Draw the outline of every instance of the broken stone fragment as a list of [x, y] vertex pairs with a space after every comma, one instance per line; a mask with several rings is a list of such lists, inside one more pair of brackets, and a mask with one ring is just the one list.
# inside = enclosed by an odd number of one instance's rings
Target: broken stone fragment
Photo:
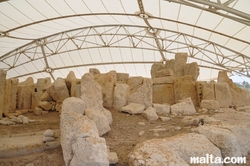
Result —
[[140, 114], [145, 110], [145, 106], [141, 104], [133, 103], [131, 103], [127, 105], [123, 107], [122, 107], [121, 111], [124, 112], [131, 114]]

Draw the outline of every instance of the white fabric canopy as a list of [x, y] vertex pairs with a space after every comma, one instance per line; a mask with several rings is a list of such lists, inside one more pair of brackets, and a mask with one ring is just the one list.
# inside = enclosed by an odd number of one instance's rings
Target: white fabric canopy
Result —
[[185, 52], [189, 54], [188, 63], [197, 62], [200, 67], [200, 73], [199, 80], [207, 80], [216, 79], [219, 70], [224, 70], [247, 76], [250, 68], [250, 0], [154, 0], [61, 0], [14, 0], [0, 2], [0, 68], [8, 70], [6, 78], [18, 78], [23, 80], [30, 76], [36, 79], [46, 77], [56, 78], [61, 77], [65, 78], [70, 71], [74, 71], [78, 79], [91, 68], [97, 68], [103, 73], [112, 70], [128, 73], [132, 76], [139, 76], [150, 77], [150, 70], [152, 63], [174, 58], [176, 52]]

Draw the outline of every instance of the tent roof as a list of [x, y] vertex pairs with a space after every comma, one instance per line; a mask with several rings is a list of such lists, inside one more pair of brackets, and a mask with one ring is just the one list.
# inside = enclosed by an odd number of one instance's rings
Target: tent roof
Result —
[[56, 78], [61, 77], [65, 78], [70, 71], [74, 71], [78, 79], [91, 68], [97, 68], [102, 72], [107, 72], [111, 70], [128, 73], [132, 76], [138, 76], [150, 77], [150, 70], [152, 63], [174, 58], [176, 52], [185, 52], [189, 53], [188, 63], [197, 62], [200, 67], [200, 73], [199, 80], [205, 80], [216, 79], [219, 69], [244, 75], [248, 75], [250, 67], [250, 9], [249, 11], [250, 1], [245, 0], [153, 0], [55, 0], [51, 1], [47, 0], [37, 1], [29, 0], [7, 1], [1, 0], [0, 5], [0, 68], [8, 70], [6, 78], [18, 78], [23, 80], [30, 76], [36, 79], [46, 77]]

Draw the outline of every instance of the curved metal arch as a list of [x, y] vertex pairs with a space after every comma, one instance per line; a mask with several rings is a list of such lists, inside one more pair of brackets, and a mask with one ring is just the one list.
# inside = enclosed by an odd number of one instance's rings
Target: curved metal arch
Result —
[[[18, 37], [12, 36], [11, 37], [10, 32], [26, 27], [44, 22], [61, 19], [74, 17], [85, 16], [94, 15], [99, 16], [104, 15], [117, 16], [115, 15], [133, 16], [137, 17], [140, 15], [138, 14], [133, 14], [115, 13], [94, 13], [90, 14], [81, 14], [71, 15], [60, 17], [56, 17], [49, 19], [42, 20], [34, 22], [20, 26], [8, 30], [0, 33], [5, 34], [4, 37], [15, 38], [13, 39], [30, 40], [38, 40], [36, 39], [31, 39]], [[214, 31], [210, 29], [191, 24], [188, 23], [175, 20], [164, 18], [153, 16], [149, 16], [150, 19], [157, 19], [159, 20], [171, 22], [199, 29], [212, 33], [216, 34], [233, 39], [237, 41], [244, 42], [242, 43], [250, 44], [250, 42], [239, 39], [229, 35], [224, 34], [220, 32]], [[60, 33], [72, 31], [76, 30], [77, 29], [72, 29], [70, 30], [65, 31], [61, 32], [58, 32], [58, 34]], [[162, 29], [159, 27], [153, 27], [156, 29]], [[51, 34], [53, 35], [45, 36], [47, 37], [55, 35], [56, 34]], [[138, 26], [136, 25], [129, 25], [132, 26]], [[93, 26], [96, 27], [98, 26], [98, 25]], [[104, 25], [100, 25], [99, 26], [103, 26]], [[89, 27], [91, 26], [86, 26]], [[78, 28], [81, 29], [83, 28]]]
[[[246, 25], [250, 26], [250, 15], [248, 14], [232, 8], [231, 8], [227, 6], [235, 1], [236, 0], [228, 0], [224, 3], [223, 4], [219, 1], [221, 0], [217, 0], [217, 3], [210, 0], [164, 0], [167, 1], [172, 2], [188, 6], [192, 7], [206, 11], [216, 14], [229, 19], [242, 23]], [[220, 12], [220, 10], [222, 10], [229, 13], [229, 14], [225, 14]], [[196, 4], [200, 4], [205, 5], [202, 7]], [[229, 15], [230, 13], [232, 15]]]
[[[158, 37], [159, 40], [162, 40], [171, 43], [178, 43], [184, 45], [186, 45], [186, 49], [190, 52], [192, 52], [192, 49], [195, 49], [202, 53], [204, 51], [212, 53], [218, 56], [220, 56], [224, 59], [227, 59], [227, 62], [231, 61], [235, 61], [235, 58], [239, 57], [243, 58], [243, 62], [245, 57], [246, 58], [250, 59], [248, 57], [243, 55], [238, 52], [234, 51], [219, 45], [194, 36], [173, 31], [162, 29], [159, 30], [164, 31], [168, 31], [177, 34], [182, 37], [192, 37], [198, 39], [202, 41], [208, 45], [211, 45], [229, 50], [231, 52], [235, 53], [235, 55], [231, 58], [227, 57], [223, 55], [219, 55], [218, 52], [212, 52], [203, 48], [199, 48], [199, 46], [192, 45], [192, 43], [183, 43], [177, 41], [179, 40], [168, 40], [166, 37], [165, 39]], [[72, 32], [72, 30], [67, 32], [62, 33], [58, 33], [42, 39], [39, 39], [39, 42], [37, 43], [38, 40], [32, 42], [25, 46], [26, 48], [23, 47], [18, 50], [14, 51], [16, 52], [12, 54], [11, 53], [3, 59], [3, 57], [1, 57], [0, 61], [4, 62], [4, 59], [9, 57], [11, 56], [15, 56], [16, 62], [20, 56], [21, 55], [26, 56], [25, 51], [27, 52], [42, 45], [47, 47], [49, 43], [50, 42], [45, 42], [46, 40], [49, 41], [49, 38], [52, 38], [56, 36], [54, 35], [63, 35], [69, 32]], [[127, 43], [131, 42], [131, 39], [141, 39], [141, 42], [145, 42], [143, 38], [148, 39], [154, 40], [152, 36], [151, 35], [143, 36], [136, 34], [130, 34], [128, 29], [127, 31], [125, 31], [129, 33], [123, 34], [112, 34], [114, 35], [118, 35], [122, 36], [129, 41]], [[224, 68], [225, 70], [232, 71], [234, 70], [234, 68], [230, 66], [226, 66], [224, 62], [224, 64], [218, 61], [217, 60], [218, 64], [214, 63], [216, 61], [207, 61], [207, 63], [214, 64], [221, 68]], [[54, 56], [52, 55], [63, 53], [61, 52], [53, 53], [53, 52], [49, 55], [47, 51], [46, 53], [39, 53], [43, 56], [38, 57], [41, 59], [43, 57], [46, 62], [46, 57], [49, 56]], [[113, 46], [111, 45], [107, 46], [100, 39], [101, 43], [97, 43], [97, 46], [92, 48], [99, 48], [108, 47], [112, 48], [117, 46]], [[239, 65], [235, 67], [239, 68], [243, 68], [245, 70], [249, 70], [250, 66], [236, 61]], [[72, 40], [77, 36], [71, 36], [69, 35], [64, 38], [57, 39], [61, 41]], [[151, 47], [154, 45], [151, 45], [150, 48], [141, 48], [137, 47], [137, 49], [149, 49], [153, 50], [158, 51], [158, 50], [157, 46]], [[99, 37], [103, 35], [112, 35], [108, 33], [107, 34], [101, 33], [94, 33], [96, 34], [91, 34], [98, 37]], [[162, 51], [164, 52], [173, 53], [177, 53], [166, 48], [163, 48]], [[204, 61], [205, 60], [199, 58], [194, 55], [190, 55], [190, 57], [195, 59]], [[129, 27], [131, 26], [125, 25], [115, 25], [118, 27], [123, 28]], [[132, 26], [140, 29], [148, 28], [145, 26], [136, 26]], [[131, 43], [130, 47], [128, 46], [127, 46], [123, 48], [135, 48], [132, 43]], [[100, 26], [96, 26], [98, 27], [84, 27], [83, 29], [91, 28], [95, 28], [102, 27]], [[18, 66], [12, 65], [11, 64], [9, 69], [11, 69]], [[18, 64], [21, 65], [31, 62], [32, 58], [28, 61], [22, 64]], [[116, 27], [113, 25], [108, 25], [110, 26], [101, 26], [103, 27]], [[80, 49], [76, 47], [75, 49], [71, 50], [66, 50], [68, 51], [72, 51]], [[86, 34], [86, 37], [91, 36], [90, 34]], [[91, 46], [87, 48], [84, 49], [91, 49]], [[50, 43], [54, 42], [56, 41], [51, 40]], [[118, 62], [109, 62], [112, 63], [120, 63]], [[96, 64], [88, 64], [91, 65], [98, 65]], [[56, 71], [57, 68], [52, 69]], [[44, 40], [44, 42], [41, 42], [41, 40]], [[48, 63], [46, 67], [49, 67]], [[79, 30], [81, 29], [77, 29], [74, 31]], [[242, 73], [240, 73], [244, 75], [246, 74]], [[134, 62], [129, 62], [132, 63], [136, 63]], [[92, 32], [96, 32], [98, 31], [94, 31]], [[33, 53], [37, 53], [39, 52], [35, 52]], [[121, 47], [122, 49], [122, 46], [118, 46]], [[146, 35], [146, 30], [145, 33]], [[38, 71], [41, 72], [43, 71]]]

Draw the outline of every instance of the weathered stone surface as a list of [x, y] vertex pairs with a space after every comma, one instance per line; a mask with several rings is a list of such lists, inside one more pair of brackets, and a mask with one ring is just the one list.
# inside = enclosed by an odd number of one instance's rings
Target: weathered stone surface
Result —
[[42, 114], [43, 109], [38, 107], [35, 107], [33, 111], [33, 113], [37, 116], [43, 115]]
[[5, 91], [6, 83], [6, 79], [7, 71], [2, 69], [0, 69], [0, 106], [1, 104], [0, 111], [0, 119], [2, 119], [2, 115], [4, 112], [4, 106], [3, 108], [4, 102]]
[[152, 89], [152, 93], [153, 103], [159, 103], [161, 104], [166, 103], [173, 104], [175, 103], [174, 90], [174, 85], [172, 84], [164, 84], [162, 85], [153, 85]]
[[51, 97], [47, 91], [46, 91], [41, 95], [40, 100], [42, 101], [46, 101], [51, 102], [49, 101], [54, 101], [52, 97]]
[[45, 77], [47, 78], [39, 78], [38, 77], [37, 82], [35, 86], [35, 92], [38, 92], [43, 93], [46, 89], [46, 88], [50, 86], [51, 82], [51, 78], [49, 77]]
[[81, 96], [81, 82], [80, 84], [76, 84], [75, 87], [75, 96], [74, 97], [80, 98]]
[[116, 71], [111, 71], [105, 74], [98, 74], [94, 75], [94, 78], [95, 80], [101, 87], [103, 102], [103, 106], [108, 108], [112, 108], [113, 104], [114, 89], [116, 82]]
[[126, 112], [130, 114], [140, 114], [145, 110], [145, 106], [142, 104], [135, 103], [131, 103], [127, 105], [123, 107], [122, 107], [121, 111], [124, 112]]
[[181, 120], [181, 124], [184, 126], [197, 126], [200, 124], [198, 124], [200, 119], [195, 117], [190, 116], [186, 116]]
[[6, 114], [9, 113], [14, 112], [15, 108], [16, 110], [17, 93], [18, 83], [18, 79], [6, 79], [5, 90], [4, 99], [4, 103], [3, 108], [4, 106], [4, 112], [2, 113]]
[[186, 64], [188, 55], [186, 54], [188, 53], [176, 53], [175, 56], [174, 72], [174, 73], [176, 77], [179, 77], [184, 76], [184, 67]]
[[250, 92], [248, 90], [244, 89], [241, 88], [236, 86], [232, 80], [227, 76], [227, 72], [225, 71], [219, 71], [218, 78], [217, 77], [218, 83], [227, 83], [229, 86], [232, 97], [232, 105], [238, 106], [249, 105], [250, 105]]
[[[68, 101], [67, 99], [63, 101], [62, 110], [60, 123], [61, 139], [61, 144], [63, 152], [64, 161], [66, 166], [83, 165], [102, 165], [108, 166], [109, 163], [108, 158], [108, 153], [106, 143], [104, 138], [99, 138], [98, 130], [94, 122], [87, 117], [82, 115], [80, 108], [75, 109], [71, 109], [72, 104], [72, 100], [76, 100], [71, 97]], [[76, 113], [75, 110], [79, 110]], [[80, 107], [81, 104], [77, 106]]]
[[156, 111], [155, 108], [151, 107], [148, 107], [144, 112], [143, 110], [142, 116], [148, 120], [150, 121], [154, 121], [158, 119], [159, 118], [157, 114], [156, 115]]
[[28, 124], [29, 122], [29, 118], [27, 117], [23, 117], [22, 120], [23, 124]]
[[118, 156], [117, 156], [116, 152], [109, 152], [108, 155], [109, 160], [109, 164], [115, 164], [119, 162]]
[[89, 71], [89, 73], [92, 73], [93, 75], [97, 74], [101, 74], [99, 70], [96, 68], [90, 68]]
[[44, 101], [40, 101], [38, 104], [38, 106], [42, 108], [43, 110], [48, 111], [52, 109], [55, 104], [56, 103]]
[[65, 103], [71, 103], [69, 104], [64, 104], [64, 109], [67, 110], [71, 110], [82, 115], [84, 115], [84, 112], [86, 108], [85, 104], [81, 99], [74, 97], [70, 97], [66, 99], [65, 98]]
[[156, 76], [156, 72], [158, 72], [158, 71], [166, 69], [164, 64], [162, 63], [153, 63], [153, 65], [151, 67], [151, 78], [155, 78]]
[[[81, 99], [84, 103], [85, 107], [85, 109], [88, 109], [95, 110], [95, 114], [101, 114], [99, 115], [104, 117], [103, 121], [107, 121], [109, 125], [111, 124], [113, 120], [112, 118], [112, 114], [107, 110], [103, 107], [102, 102], [103, 104], [102, 96], [101, 87], [94, 79], [93, 75], [89, 73], [87, 73], [82, 77], [81, 82], [81, 92], [82, 94]], [[100, 131], [100, 134], [103, 134], [103, 131], [107, 132], [108, 131], [107, 126], [105, 126], [106, 129]], [[101, 128], [101, 127], [102, 126], [98, 127]], [[99, 116], [98, 118], [100, 118]], [[104, 124], [106, 125], [106, 123]]]
[[153, 85], [169, 84], [173, 84], [174, 82], [174, 77], [172, 76], [165, 76], [167, 77], [162, 77], [154, 78], [152, 79], [153, 83]]
[[129, 76], [129, 74], [127, 73], [116, 73], [117, 82], [116, 80], [117, 83], [122, 83], [126, 84], [128, 80]]
[[113, 108], [116, 110], [120, 111], [120, 110], [123, 106], [127, 105], [128, 100], [130, 92], [130, 89], [128, 85], [126, 84], [117, 84], [114, 89], [114, 99]]
[[162, 77], [173, 76], [174, 74], [173, 70], [171, 69], [163, 69], [165, 70], [160, 70], [155, 72], [155, 77], [157, 78]]
[[143, 77], [137, 76], [139, 77], [129, 77], [127, 83], [129, 85], [131, 93], [135, 92], [139, 89], [138, 88], [142, 86], [143, 82]]
[[78, 137], [72, 145], [72, 151], [74, 154], [74, 155], [70, 163], [70, 166], [75, 166], [79, 165], [84, 166], [109, 166], [109, 162], [108, 157], [106, 142], [104, 138], [98, 137], [90, 137], [82, 138]]
[[81, 99], [84, 101], [85, 107], [86, 108], [102, 107], [103, 102], [102, 98], [101, 87], [94, 79], [93, 75], [89, 73], [87, 73], [83, 75], [81, 79]]
[[17, 105], [19, 109], [30, 109], [32, 104], [32, 94], [34, 90], [34, 81], [32, 77], [27, 78], [24, 82], [20, 82], [18, 86], [17, 97]]
[[197, 128], [196, 129], [197, 132], [204, 135], [215, 145], [219, 148], [220, 148], [221, 152], [223, 158], [228, 157], [241, 157], [241, 150], [238, 142], [236, 137], [230, 130], [221, 128], [216, 125], [217, 126], [212, 126], [212, 125], [210, 126], [200, 126]]
[[194, 105], [197, 106], [199, 106], [198, 99], [197, 91], [195, 82], [192, 81], [192, 79], [190, 75], [187, 76], [179, 77], [178, 77], [174, 79], [174, 86], [175, 98], [175, 102], [177, 102], [185, 98], [191, 97], [192, 100]]
[[94, 121], [98, 130], [99, 136], [102, 136], [103, 135], [109, 131], [110, 131], [110, 128], [109, 123], [107, 119], [103, 113], [99, 110], [95, 109], [86, 109], [85, 111], [85, 115], [90, 119]]
[[53, 137], [47, 136], [49, 137], [43, 136], [43, 142], [47, 142], [54, 141], [56, 139]]
[[201, 109], [202, 108], [205, 108], [209, 110], [216, 110], [220, 109], [220, 105], [218, 101], [212, 100], [202, 100], [200, 104]]
[[65, 80], [65, 82], [69, 91], [69, 96], [74, 97], [76, 97], [75, 90], [75, 86], [78, 84], [80, 84], [80, 79], [77, 79], [73, 71], [70, 71]]
[[174, 114], [183, 114], [187, 115], [196, 113], [196, 110], [191, 99], [192, 98], [186, 98], [186, 99], [179, 101], [179, 103], [172, 105], [171, 106], [171, 113]]
[[197, 62], [192, 62], [192, 63], [184, 65], [184, 75], [191, 75], [191, 77], [193, 81], [197, 81], [197, 79], [199, 75], [199, 68]]
[[[183, 134], [170, 137], [162, 139], [153, 139], [137, 144], [134, 149], [129, 155], [129, 164], [132, 166], [150, 165], [159, 166], [167, 165], [180, 166], [188, 166], [190, 163], [190, 157], [205, 157], [207, 153], [217, 157], [221, 157], [220, 150], [209, 141], [204, 135], [192, 133], [187, 134]], [[203, 165], [214, 165], [210, 163], [205, 164]], [[222, 166], [222, 164], [218, 164], [215, 166]]]
[[242, 156], [247, 156], [250, 152], [250, 128], [244, 127], [246, 126], [230, 125], [223, 125], [223, 128], [225, 128], [231, 131], [236, 137], [239, 144]]
[[158, 104], [154, 103], [153, 106], [155, 108], [156, 112], [158, 115], [162, 115], [167, 116], [170, 112], [170, 104]]
[[64, 100], [65, 99], [69, 97], [69, 92], [66, 85], [65, 80], [61, 78], [58, 78], [46, 89], [47, 91], [53, 99], [57, 102], [63, 102]]
[[170, 120], [171, 120], [171, 118], [162, 116], [159, 117], [162, 122], [166, 122]]
[[43, 135], [47, 137], [52, 137], [56, 134], [55, 133], [52, 129], [47, 129], [44, 133]]
[[202, 99], [205, 100], [215, 100], [215, 92], [214, 90], [215, 86], [214, 88], [215, 83], [211, 82], [213, 83], [204, 83], [201, 85], [202, 91]]
[[232, 97], [229, 87], [227, 83], [216, 83], [215, 86], [216, 101], [218, 101], [221, 108], [222, 107], [227, 108], [231, 105], [232, 105]]
[[138, 88], [137, 92], [136, 92], [132, 94], [130, 94], [128, 101], [128, 103], [136, 103], [145, 105], [145, 107], [152, 107], [152, 80], [147, 78], [144, 78], [143, 81], [143, 85], [139, 88]]

